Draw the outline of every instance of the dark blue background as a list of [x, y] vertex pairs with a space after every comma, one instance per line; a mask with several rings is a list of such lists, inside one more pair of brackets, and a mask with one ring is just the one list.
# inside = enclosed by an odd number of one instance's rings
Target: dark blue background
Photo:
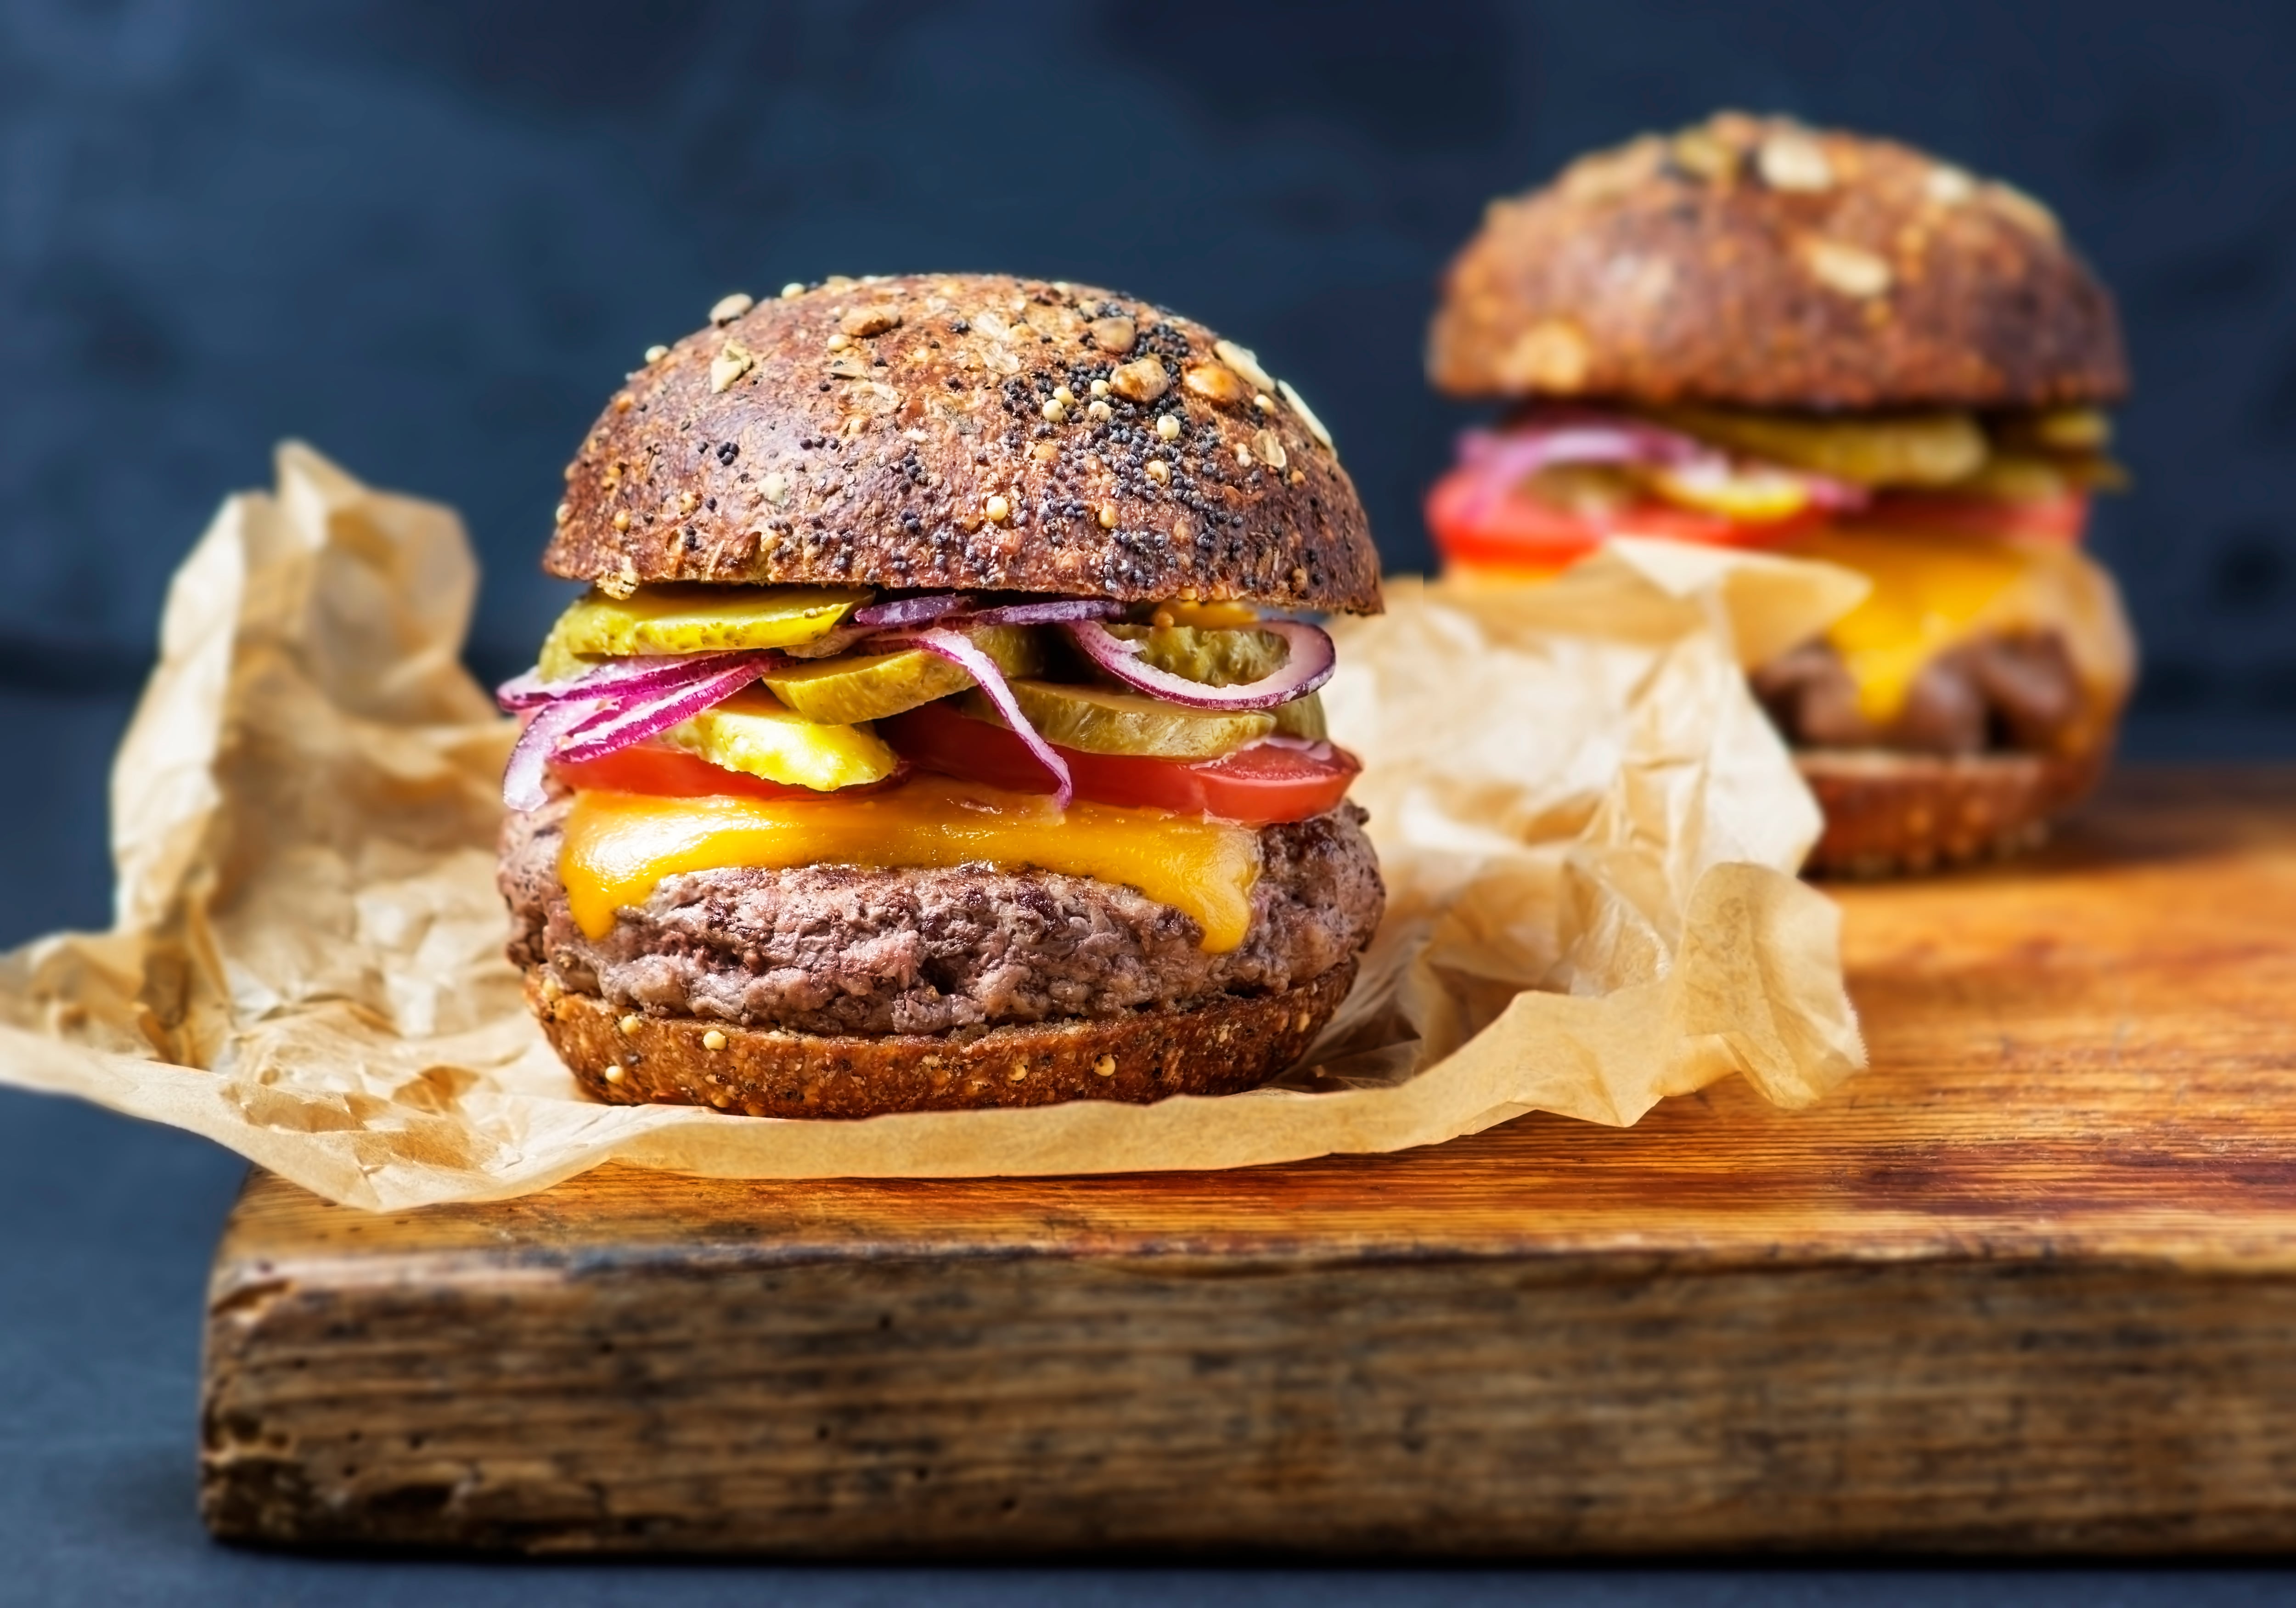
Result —
[[[102, 772], [151, 652], [164, 580], [225, 491], [266, 481], [271, 442], [299, 434], [369, 479], [458, 505], [488, 570], [471, 657], [490, 677], [519, 669], [563, 595], [534, 569], [565, 456], [641, 349], [690, 330], [720, 293], [836, 273], [996, 267], [1111, 284], [1183, 308], [1260, 350], [1331, 423], [1393, 566], [1426, 562], [1414, 505], [1464, 415], [1425, 395], [1417, 362], [1434, 276], [1490, 195], [1537, 183], [1576, 151], [1734, 104], [1894, 133], [2044, 196], [2122, 297], [2140, 388], [2123, 421], [2136, 491], [2103, 508], [2095, 545], [2125, 578], [2149, 660], [2128, 746], [2149, 756], [2296, 754], [2296, 5], [2215, 2], [1690, 4], [1686, 0], [1242, 4], [1227, 0], [766, 4], [578, 0], [0, 0], [0, 710], [16, 767], [0, 803], [0, 943], [106, 919]], [[198, 1282], [236, 1165], [193, 1141], [12, 1095], [0, 1124], [0, 1600], [182, 1600], [198, 1589], [300, 1601], [346, 1579], [203, 1551], [188, 1513]], [[1372, 1579], [1386, 1601], [1822, 1602], [1852, 1588], [1835, 1576]], [[1856, 1587], [1874, 1602], [2271, 1600], [2273, 1580], [1925, 1577]], [[765, 1582], [721, 1575], [534, 1577], [454, 1574], [472, 1600], [749, 1594]], [[1316, 1601], [1332, 1582], [1263, 1576], [1186, 1581], [1038, 1580], [1046, 1596]], [[1015, 1579], [806, 1576], [776, 1584], [829, 1601], [1012, 1600]], [[398, 1568], [358, 1574], [377, 1602], [437, 1593], [448, 1576]]]
[[570, 447], [644, 346], [693, 328], [718, 294], [834, 273], [997, 267], [1111, 284], [1182, 308], [1261, 350], [1331, 422], [1393, 567], [1425, 564], [1415, 504], [1463, 415], [1424, 391], [1418, 357], [1435, 275], [1491, 195], [1540, 181], [1576, 151], [1734, 104], [1889, 130], [2049, 200], [2122, 298], [2140, 381], [2124, 428], [2136, 491], [2101, 508], [2096, 547], [2125, 577], [2148, 653], [2132, 752], [2296, 753], [2296, 5], [1924, 0], [1923, 4], [1345, 4], [1101, 0], [1089, 4], [603, 4], [599, 0], [12, 0], [0, 20], [0, 695], [15, 694], [58, 796], [0, 861], [20, 888], [0, 915], [0, 939], [101, 915], [100, 764], [148, 661], [165, 577], [224, 491], [267, 480], [270, 444], [297, 433], [374, 481], [442, 498], [464, 511], [488, 572], [471, 655], [488, 676], [520, 669], [562, 595], [534, 567]]

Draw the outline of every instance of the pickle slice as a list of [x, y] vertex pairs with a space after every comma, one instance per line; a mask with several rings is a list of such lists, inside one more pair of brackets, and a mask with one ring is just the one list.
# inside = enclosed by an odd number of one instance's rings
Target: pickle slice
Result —
[[2077, 406], [1997, 415], [1989, 422], [1995, 439], [2007, 447], [2079, 455], [2105, 453], [2112, 445], [2112, 428], [2110, 415], [2099, 408]]
[[2011, 501], [2040, 501], [2060, 497], [2076, 490], [2126, 488], [2128, 476], [2112, 459], [2100, 455], [2041, 455], [2013, 451], [1996, 452], [1977, 472], [1947, 488], [1955, 493]]
[[567, 678], [586, 669], [585, 661], [600, 658], [791, 647], [822, 637], [873, 595], [867, 589], [678, 584], [641, 587], [624, 600], [592, 591], [562, 614], [543, 645], [537, 669], [546, 682]]
[[1615, 513], [1643, 501], [1648, 493], [1643, 480], [1625, 465], [1590, 464], [1550, 464], [1529, 477], [1522, 486], [1531, 500], [1549, 507], [1584, 517], [1600, 517]]
[[1319, 693], [1311, 693], [1276, 707], [1268, 712], [1275, 718], [1276, 734], [1314, 742], [1329, 741], [1328, 729]]
[[[920, 648], [884, 653], [823, 660], [767, 673], [761, 678], [784, 705], [807, 719], [835, 726], [882, 718], [972, 687], [974, 679], [959, 667]], [[1021, 627], [980, 627], [965, 633], [1008, 677], [1037, 675], [1043, 670], [1042, 655], [1034, 630]]]
[[899, 763], [892, 751], [873, 732], [859, 726], [816, 724], [783, 707], [771, 694], [753, 686], [672, 727], [663, 734], [665, 742], [724, 768], [779, 783], [824, 792], [879, 782], [892, 775]]
[[1953, 491], [1976, 496], [2013, 501], [2041, 501], [2063, 496], [2077, 485], [2058, 464], [2046, 457], [2012, 452], [1996, 452], [1977, 472], [1951, 486]]
[[1283, 639], [1270, 633], [1249, 629], [1204, 628], [1185, 626], [1158, 627], [1120, 624], [1109, 626], [1110, 634], [1140, 644], [1139, 660], [1149, 667], [1213, 687], [1239, 685], [1262, 679], [1281, 669], [1289, 652]]
[[1659, 466], [1648, 471], [1645, 478], [1653, 489], [1668, 502], [1737, 521], [1758, 523], [1777, 521], [1802, 512], [1812, 499], [1807, 477], [1742, 464], [1720, 475], [1683, 472]]
[[[1275, 673], [1283, 665], [1289, 652], [1283, 639], [1271, 633], [1250, 629], [1112, 625], [1111, 633], [1141, 644], [1141, 660], [1156, 669], [1213, 686], [1242, 685]], [[1275, 733], [1317, 742], [1328, 739], [1320, 698], [1313, 693], [1264, 711], [1273, 717]]]
[[[1009, 684], [1024, 716], [1050, 743], [1089, 752], [1187, 760], [1212, 759], [1264, 737], [1275, 728], [1275, 717], [1264, 711], [1210, 711], [1192, 710], [1132, 693], [1020, 678]], [[968, 713], [993, 719], [998, 718], [989, 701], [978, 690], [966, 695], [964, 706]]]
[[1772, 463], [1863, 485], [1939, 485], [1960, 480], [1976, 472], [1988, 454], [1988, 439], [1972, 415], [1960, 412], [1817, 417], [1701, 407], [1677, 407], [1652, 410], [1658, 422], [1728, 449]]

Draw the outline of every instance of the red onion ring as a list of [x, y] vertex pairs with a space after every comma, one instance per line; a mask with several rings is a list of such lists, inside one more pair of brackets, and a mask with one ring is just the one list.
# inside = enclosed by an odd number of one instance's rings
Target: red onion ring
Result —
[[853, 622], [860, 626], [891, 628], [925, 625], [966, 607], [972, 600], [966, 594], [945, 593], [922, 595], [871, 604], [856, 611], [851, 617]]
[[544, 783], [548, 762], [561, 741], [609, 709], [606, 701], [600, 699], [565, 699], [545, 705], [527, 722], [510, 755], [504, 776], [503, 790], [505, 805], [512, 810], [524, 811], [539, 808], [548, 800]]
[[1547, 468], [1564, 464], [1657, 464], [1681, 468], [1707, 458], [1726, 464], [1724, 456], [1693, 438], [1639, 422], [1578, 412], [1556, 412], [1505, 431], [1467, 431], [1458, 439], [1459, 462], [1474, 474], [1473, 495], [1464, 513], [1472, 517], [1487, 513], [1510, 495], [1517, 483]]
[[610, 703], [604, 712], [570, 732], [551, 756], [572, 763], [598, 759], [653, 735], [721, 701], [754, 682], [759, 674], [758, 666], [742, 664], [699, 676], [684, 684], [630, 696], [627, 701]]
[[[1661, 465], [1692, 476], [1726, 476], [1734, 472], [1731, 455], [1692, 436], [1640, 421], [1580, 409], [1549, 409], [1503, 431], [1467, 431], [1458, 439], [1458, 462], [1473, 475], [1472, 491], [1459, 511], [1465, 517], [1481, 517], [1505, 500], [1521, 480], [1546, 468], [1565, 464], [1636, 464]], [[1863, 488], [1832, 478], [1761, 463], [1763, 472], [1788, 476], [1801, 483], [1816, 504], [1828, 509], [1863, 506], [1867, 496]]]
[[578, 762], [596, 759], [646, 739], [742, 690], [781, 657], [770, 652], [739, 652], [615, 661], [566, 683], [541, 684], [530, 674], [506, 685], [497, 693], [506, 707], [533, 710], [514, 747], [504, 775], [504, 801], [513, 810], [535, 809], [546, 800], [544, 775], [551, 760]]
[[1336, 666], [1336, 650], [1329, 636], [1317, 627], [1296, 620], [1262, 619], [1250, 628], [1283, 636], [1289, 649], [1283, 666], [1265, 678], [1225, 687], [1212, 687], [1139, 662], [1140, 644], [1116, 636], [1098, 621], [1070, 622], [1066, 628], [1072, 640], [1095, 663], [1119, 680], [1163, 701], [1189, 708], [1217, 710], [1247, 710], [1271, 708], [1314, 693], [1329, 679]]
[[692, 654], [639, 656], [617, 660], [594, 667], [574, 679], [545, 683], [532, 669], [497, 688], [496, 695], [499, 706], [512, 712], [538, 707], [569, 697], [619, 697], [636, 694], [664, 685], [683, 683], [703, 672], [752, 660], [761, 672], [783, 657], [773, 651], [740, 650]]
[[1119, 617], [1125, 606], [1112, 599], [1062, 598], [983, 607], [977, 594], [945, 593], [890, 601], [860, 609], [850, 617], [856, 624], [865, 627], [905, 630], [929, 624], [1013, 626], [1061, 623], [1079, 619]]
[[1065, 623], [1079, 620], [1119, 618], [1124, 613], [1126, 605], [1113, 599], [1067, 598], [992, 607], [967, 613], [963, 620], [966, 625], [1013, 626]]
[[1057, 782], [1054, 800], [1055, 808], [1065, 809], [1073, 799], [1072, 778], [1064, 759], [1034, 728], [1021, 709], [1000, 669], [986, 652], [955, 629], [934, 628], [912, 635], [881, 639], [888, 648], [912, 647], [933, 653], [965, 670], [990, 700], [1005, 723]]

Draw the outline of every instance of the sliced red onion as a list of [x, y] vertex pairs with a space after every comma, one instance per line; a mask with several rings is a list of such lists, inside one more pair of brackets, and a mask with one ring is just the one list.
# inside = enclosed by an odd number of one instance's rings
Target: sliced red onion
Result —
[[1873, 500], [1873, 492], [1865, 487], [1821, 476], [1805, 474], [1800, 477], [1814, 503], [1820, 508], [1829, 512], [1859, 510], [1867, 507]]
[[1468, 431], [1460, 439], [1461, 460], [1470, 466], [1503, 463], [1521, 473], [1526, 463], [1529, 472], [1551, 464], [1593, 462], [1684, 464], [1724, 456], [1717, 448], [1690, 435], [1636, 419], [1578, 409], [1552, 409], [1497, 431]]
[[771, 651], [743, 650], [681, 655], [644, 655], [615, 660], [587, 669], [578, 677], [557, 682], [545, 682], [532, 670], [500, 686], [496, 694], [500, 707], [513, 711], [539, 707], [569, 697], [619, 697], [685, 682], [701, 674], [752, 661], [761, 672], [783, 656]]
[[522, 812], [541, 807], [548, 798], [544, 783], [547, 763], [562, 740], [610, 708], [602, 699], [561, 699], [541, 707], [527, 723], [511, 753], [504, 776], [504, 798], [507, 808]]
[[1098, 621], [1070, 623], [1066, 628], [1077, 645], [1102, 669], [1130, 685], [1166, 701], [1190, 708], [1219, 710], [1248, 710], [1275, 707], [1313, 693], [1330, 678], [1336, 666], [1336, 650], [1330, 637], [1317, 627], [1296, 620], [1262, 619], [1250, 628], [1282, 636], [1288, 645], [1287, 658], [1280, 669], [1256, 681], [1223, 687], [1211, 686], [1140, 662], [1141, 644], [1116, 636]]
[[1565, 464], [1658, 464], [1679, 469], [1707, 459], [1726, 467], [1727, 459], [1693, 438], [1639, 422], [1592, 414], [1558, 411], [1502, 431], [1468, 431], [1457, 441], [1460, 464], [1473, 473], [1472, 493], [1461, 513], [1469, 518], [1485, 515], [1505, 501], [1521, 481], [1547, 468]]
[[[1690, 435], [1633, 419], [1575, 409], [1554, 409], [1501, 431], [1471, 431], [1463, 433], [1458, 443], [1459, 462], [1474, 474], [1472, 493], [1459, 511], [1466, 518], [1486, 514], [1505, 499], [1521, 481], [1549, 467], [1570, 464], [1635, 464], [1663, 466], [1692, 479], [1725, 479], [1734, 472], [1731, 455]], [[1765, 464], [1761, 471], [1800, 481], [1815, 504], [1827, 509], [1862, 506], [1867, 496], [1863, 488], [1827, 477]]]
[[972, 601], [967, 594], [945, 593], [921, 595], [872, 604], [856, 611], [850, 618], [856, 624], [867, 627], [896, 628], [925, 625], [965, 607]]
[[651, 688], [610, 703], [605, 712], [574, 729], [555, 749], [553, 758], [577, 763], [600, 758], [652, 736], [726, 699], [755, 681], [761, 671], [758, 665], [743, 663], [695, 676], [683, 684]]
[[1066, 808], [1074, 795], [1071, 776], [1064, 759], [1035, 729], [1024, 715], [998, 667], [988, 654], [958, 630], [937, 628], [911, 635], [878, 639], [889, 648], [912, 647], [932, 653], [964, 669], [989, 698], [1006, 724], [1057, 782], [1054, 798], [1056, 808]]
[[1017, 626], [1064, 623], [1080, 620], [1120, 618], [1126, 606], [1114, 599], [1068, 598], [992, 607], [966, 614], [964, 623], [968, 625]]
[[562, 683], [557, 688], [543, 681], [537, 670], [530, 669], [496, 687], [495, 695], [499, 708], [512, 712], [536, 708], [558, 701], [563, 696]]

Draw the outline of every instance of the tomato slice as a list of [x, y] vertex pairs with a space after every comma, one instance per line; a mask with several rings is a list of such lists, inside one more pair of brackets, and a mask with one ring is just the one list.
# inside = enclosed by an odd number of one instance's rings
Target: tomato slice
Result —
[[2058, 497], [2021, 500], [1898, 490], [1879, 495], [1863, 510], [1826, 512], [1815, 507], [1781, 520], [1758, 524], [1734, 521], [1719, 514], [1669, 505], [1645, 505], [1602, 514], [1582, 514], [1555, 508], [1524, 496], [1512, 496], [1481, 507], [1484, 493], [1473, 474], [1461, 469], [1444, 477], [1429, 494], [1424, 513], [1439, 549], [1447, 562], [1499, 570], [1554, 570], [1566, 567], [1616, 535], [1645, 536], [1710, 545], [1767, 546], [1819, 523], [1913, 536], [1927, 531], [1988, 537], [2078, 543], [2085, 531], [2088, 503], [2087, 493], [2074, 490]]
[[570, 786], [578, 790], [619, 792], [664, 797], [739, 796], [771, 800], [809, 799], [818, 800], [868, 794], [898, 783], [898, 775], [871, 785], [826, 792], [734, 772], [666, 744], [639, 742], [594, 759], [571, 763], [554, 760], [551, 769]]
[[1836, 515], [1836, 522], [1849, 528], [1915, 535], [1927, 530], [2003, 539], [2021, 538], [2073, 544], [2080, 542], [2087, 522], [2088, 498], [2084, 491], [2070, 491], [2056, 497], [2016, 500], [1951, 495], [1948, 493], [1895, 492], [1878, 496], [1867, 508], [1853, 515]]
[[1591, 553], [1611, 536], [1641, 536], [1714, 546], [1766, 546], [1824, 519], [1824, 511], [1814, 506], [1781, 519], [1757, 523], [1734, 520], [1718, 513], [1660, 504], [1645, 504], [1595, 515], [1559, 509], [1519, 494], [1488, 502], [1480, 476], [1463, 468], [1444, 476], [1429, 493], [1423, 512], [1439, 552], [1447, 561], [1495, 568], [1560, 569]]
[[[1256, 825], [1301, 820], [1328, 811], [1341, 801], [1361, 765], [1353, 756], [1327, 743], [1308, 750], [1261, 743], [1210, 761], [1194, 763], [1058, 749], [1069, 766], [1078, 797], [1116, 806], [1156, 808]], [[877, 730], [899, 755], [921, 767], [1013, 792], [1046, 794], [1054, 790], [1052, 780], [1019, 737], [1005, 727], [966, 716], [943, 700], [878, 722]]]

